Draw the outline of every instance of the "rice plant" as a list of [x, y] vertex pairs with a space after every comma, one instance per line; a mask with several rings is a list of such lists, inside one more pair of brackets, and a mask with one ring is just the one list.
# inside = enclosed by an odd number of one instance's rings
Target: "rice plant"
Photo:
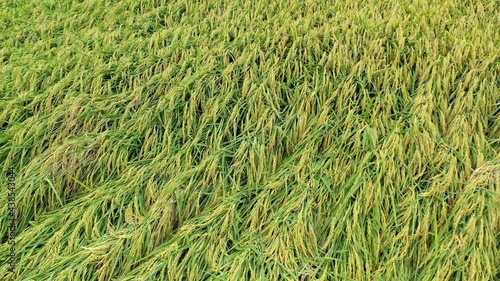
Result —
[[0, 280], [106, 281], [163, 280], [500, 280], [500, 32], [500, 2], [488, 0], [401, 0], [279, 1], [53, 0], [5, 0], [0, 2], [0, 160], [2, 171], [0, 195], [0, 260], [6, 261], [10, 255], [7, 177], [3, 176], [11, 166], [16, 172], [17, 266], [12, 273], [7, 262], [0, 264]]

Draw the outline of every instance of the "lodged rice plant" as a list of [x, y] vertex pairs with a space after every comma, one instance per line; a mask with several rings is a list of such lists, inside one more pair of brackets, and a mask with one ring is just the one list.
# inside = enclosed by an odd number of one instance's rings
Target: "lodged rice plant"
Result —
[[[9, 200], [15, 200], [17, 225], [15, 240], [16, 267], [12, 272], [7, 262], [0, 264], [0, 280], [53, 281], [212, 280], [500, 280], [500, 3], [494, 0], [391, 0], [289, 1], [89, 0], [5, 0], [0, 2], [0, 161], [2, 172], [0, 195], [0, 260], [5, 261], [11, 256]], [[8, 196], [6, 170], [15, 170], [15, 199]]]

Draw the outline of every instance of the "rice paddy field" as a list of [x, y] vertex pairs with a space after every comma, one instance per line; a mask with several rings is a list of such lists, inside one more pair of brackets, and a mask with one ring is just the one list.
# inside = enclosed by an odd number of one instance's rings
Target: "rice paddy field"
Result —
[[[106, 280], [378, 280], [500, 280], [500, 2], [483, 0], [363, 0], [191, 1], [5, 0], [0, 2], [0, 164], [2, 170], [0, 196], [0, 280], [55, 281]], [[16, 256], [14, 269], [7, 261], [12, 254]], [[5, 176], [10, 168], [15, 176]], [[15, 204], [15, 220], [10, 210]], [[15, 250], [7, 240], [14, 239]]]

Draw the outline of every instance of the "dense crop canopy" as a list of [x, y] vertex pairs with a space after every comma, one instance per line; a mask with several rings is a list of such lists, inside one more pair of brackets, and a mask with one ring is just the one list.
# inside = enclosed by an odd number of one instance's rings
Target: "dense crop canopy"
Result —
[[[3, 171], [12, 166], [16, 172], [17, 239], [16, 247], [18, 262], [15, 273], [8, 272], [8, 263], [0, 264], [0, 280], [181, 280], [496, 280], [500, 275], [499, 219], [500, 207], [500, 22], [498, 1], [476, 0], [409, 0], [271, 1], [49, 0], [1, 0], [0, 7], [0, 163]], [[0, 233], [4, 242], [9, 235], [8, 190], [3, 172], [0, 196]], [[10, 244], [0, 245], [0, 261], [8, 259]]]

